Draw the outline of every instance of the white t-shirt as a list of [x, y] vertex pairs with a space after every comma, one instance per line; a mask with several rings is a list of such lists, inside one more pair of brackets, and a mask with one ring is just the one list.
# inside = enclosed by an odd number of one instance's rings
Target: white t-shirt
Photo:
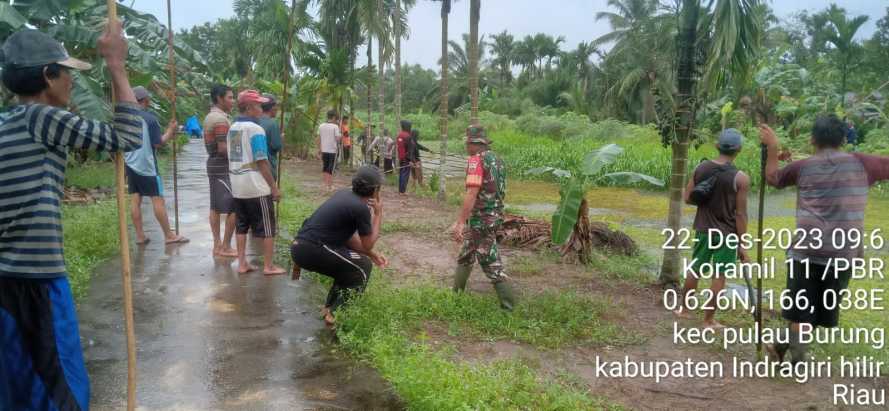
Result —
[[318, 134], [320, 137], [321, 152], [326, 153], [337, 153], [337, 144], [342, 135], [339, 127], [333, 123], [326, 122], [320, 125], [318, 129]]
[[232, 124], [227, 135], [229, 171], [233, 197], [241, 199], [257, 198], [271, 195], [271, 189], [259, 171], [257, 161], [262, 160], [268, 160], [268, 145], [264, 129], [256, 123], [247, 118], [242, 117]]

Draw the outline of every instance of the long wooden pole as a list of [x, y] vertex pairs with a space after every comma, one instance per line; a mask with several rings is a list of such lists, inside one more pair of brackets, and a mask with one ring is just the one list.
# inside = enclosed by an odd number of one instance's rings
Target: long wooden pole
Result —
[[[171, 119], [177, 120], [176, 100], [177, 82], [174, 53], [173, 36], [173, 32], [171, 20], [171, 0], [167, 0], [168, 40], [168, 55], [170, 76], [171, 88], [170, 96], [171, 102]], [[178, 130], [175, 130], [173, 140], [173, 176], [175, 233], [179, 236], [179, 225], [178, 178], [177, 151]]]
[[[118, 210], [119, 237], [121, 258], [125, 324], [126, 336], [128, 369], [127, 374], [127, 411], [135, 411], [136, 371], [136, 359], [132, 285], [126, 210], [126, 195], [124, 189], [124, 162], [122, 152], [118, 151], [115, 155], [116, 189], [116, 195]], [[107, 0], [108, 18], [108, 25], [114, 24], [117, 20], [116, 0]], [[112, 103], [116, 97], [112, 85]]]

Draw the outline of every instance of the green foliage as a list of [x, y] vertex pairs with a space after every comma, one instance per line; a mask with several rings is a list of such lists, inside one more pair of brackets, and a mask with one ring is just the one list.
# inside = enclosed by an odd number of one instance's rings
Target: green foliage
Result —
[[117, 224], [109, 224], [110, 221], [116, 221], [117, 215], [117, 209], [113, 201], [105, 201], [94, 204], [83, 206], [62, 206], [62, 219], [64, 228], [65, 260], [70, 284], [76, 300], [82, 299], [88, 291], [91, 276], [96, 267], [104, 260], [118, 252], [118, 229]]
[[429, 338], [422, 327], [431, 322], [442, 323], [450, 335], [459, 338], [509, 339], [545, 347], [557, 347], [577, 341], [613, 344], [637, 343], [637, 337], [625, 334], [619, 327], [603, 322], [600, 317], [608, 303], [571, 293], [563, 294], [549, 293], [525, 298], [514, 313], [505, 313], [490, 296], [456, 293], [436, 286], [424, 285], [407, 288], [396, 288], [389, 283], [383, 274], [375, 277], [367, 291], [338, 313], [338, 338], [348, 350], [370, 362], [393, 384], [400, 397], [413, 409], [501, 409], [526, 408], [551, 410], [596, 409], [613, 408], [611, 404], [601, 399], [588, 397], [586, 392], [559, 381], [542, 379], [532, 368], [517, 361], [499, 361], [488, 364], [472, 364], [450, 359], [457, 353], [446, 347], [444, 351], [437, 351], [424, 342]]

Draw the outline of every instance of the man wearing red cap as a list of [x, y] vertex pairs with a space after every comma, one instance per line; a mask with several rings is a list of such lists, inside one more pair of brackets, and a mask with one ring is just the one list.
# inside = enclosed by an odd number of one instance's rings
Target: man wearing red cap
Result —
[[227, 136], [229, 170], [234, 200], [234, 211], [236, 215], [236, 232], [238, 260], [238, 272], [242, 274], [256, 270], [246, 259], [246, 241], [247, 233], [252, 230], [254, 237], [261, 238], [264, 258], [264, 274], [269, 275], [283, 274], [285, 270], [273, 264], [274, 240], [276, 227], [274, 209], [272, 202], [280, 199], [280, 192], [274, 180], [271, 168], [267, 138], [264, 130], [259, 124], [259, 120], [263, 113], [262, 104], [270, 101], [255, 90], [246, 90], [238, 94], [238, 107], [240, 115], [232, 125]]

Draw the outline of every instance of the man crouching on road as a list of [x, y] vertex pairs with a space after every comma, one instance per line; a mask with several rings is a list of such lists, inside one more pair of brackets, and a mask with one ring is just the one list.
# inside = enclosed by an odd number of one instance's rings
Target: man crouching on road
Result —
[[[493, 284], [503, 309], [512, 310], [515, 304], [513, 292], [506, 275], [499, 254], [496, 235], [503, 222], [503, 201], [506, 189], [506, 176], [502, 162], [496, 154], [488, 148], [491, 143], [486, 136], [485, 130], [480, 126], [470, 126], [467, 130], [466, 149], [470, 156], [467, 165], [466, 190], [461, 210], [456, 222], [450, 227], [454, 240], [463, 244], [458, 259], [458, 266], [455, 274], [454, 291], [463, 291], [471, 272], [473, 264], [477, 261], [486, 275]], [[464, 233], [467, 219], [469, 223], [468, 238]]]
[[382, 219], [382, 206], [380, 191], [383, 180], [378, 169], [372, 166], [361, 166], [353, 177], [351, 190], [339, 190], [318, 208], [303, 224], [291, 246], [291, 252], [297, 273], [300, 267], [332, 278], [334, 282], [329, 292], [322, 314], [326, 323], [331, 326], [335, 324], [334, 311], [345, 303], [349, 292], [362, 292], [368, 283], [373, 263], [384, 269], [388, 263], [385, 257], [373, 251], [374, 246], [379, 238]]

